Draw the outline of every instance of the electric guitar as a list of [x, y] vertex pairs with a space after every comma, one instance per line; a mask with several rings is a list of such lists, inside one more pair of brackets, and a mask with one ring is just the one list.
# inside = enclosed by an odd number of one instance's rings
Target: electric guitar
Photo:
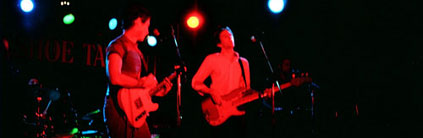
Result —
[[[202, 102], [202, 111], [205, 118], [208, 123], [213, 126], [218, 126], [225, 122], [229, 117], [234, 116], [239, 116], [244, 114], [244, 112], [237, 109], [240, 106], [247, 103], [255, 100], [261, 97], [266, 97], [270, 96], [273, 92], [279, 91], [278, 87], [271, 88], [265, 89], [263, 93], [257, 91], [252, 89], [243, 88], [239, 88], [234, 90], [228, 94], [221, 96], [222, 101], [220, 105], [215, 104], [211, 97], [209, 97]], [[303, 77], [299, 78], [293, 78], [290, 82], [280, 85], [280, 89], [285, 89], [294, 86], [298, 86], [306, 82], [311, 82], [311, 78], [307, 77]]]
[[[147, 116], [149, 116], [149, 112], [152, 112], [157, 110], [159, 106], [157, 103], [153, 103], [151, 99], [151, 96], [155, 94], [164, 88], [166, 82], [162, 80], [156, 87], [152, 88], [123, 88], [118, 91], [118, 101], [119, 105], [126, 115], [129, 122], [132, 127], [139, 128], [145, 123]], [[176, 77], [177, 76], [177, 72], [176, 71], [166, 78], [170, 80], [170, 81]]]

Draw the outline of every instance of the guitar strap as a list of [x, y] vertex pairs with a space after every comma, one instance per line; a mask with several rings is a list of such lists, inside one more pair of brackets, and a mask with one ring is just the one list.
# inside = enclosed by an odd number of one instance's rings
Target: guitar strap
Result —
[[[119, 115], [120, 114], [123, 118], [125, 120], [126, 120], [126, 116], [122, 108], [121, 109], [118, 103], [117, 97], [117, 93], [122, 87], [114, 85], [111, 86], [111, 91], [113, 91], [113, 93], [111, 93], [111, 97], [115, 108]], [[142, 51], [140, 57], [142, 64], [141, 66], [144, 66], [144, 70], [143, 68], [141, 74], [144, 73], [146, 73], [143, 75], [147, 75], [148, 73], [148, 69], [147, 62], [146, 62], [143, 54]], [[122, 39], [119, 39], [123, 49], [124, 49], [125, 52], [122, 58], [124, 61], [124, 58], [126, 58], [128, 51], [125, 45], [124, 47], [124, 43], [125, 44]]]
[[[246, 81], [244, 68], [242, 63], [241, 58], [239, 58], [239, 62], [242, 72], [243, 80], [244, 78], [245, 87], [247, 87], [247, 82]], [[260, 92], [258, 93], [260, 100], [262, 98]]]
[[[142, 65], [144, 67], [144, 71], [143, 69], [141, 73], [142, 76], [147, 75], [148, 75], [148, 65], [146, 61], [142, 52], [139, 53], [141, 53], [140, 56], [141, 61]], [[126, 53], [122, 56], [125, 57], [127, 53], [128, 52], [126, 47], [124, 45], [123, 48], [125, 52]], [[125, 43], [123, 42], [122, 41], [124, 40], [121, 40], [122, 45], [123, 44]], [[146, 74], [143, 74], [144, 73]]]
[[142, 64], [143, 62], [142, 66], [144, 66], [145, 74], [146, 75], [148, 75], [148, 65], [146, 61], [142, 52], [141, 51], [141, 56], [140, 56]]
[[[242, 74], [244, 81], [246, 89], [248, 87], [247, 84], [245, 74], [244, 68], [242, 62], [241, 58], [240, 56], [239, 61], [238, 59], [241, 68]], [[240, 106], [239, 105], [238, 109], [243, 110], [245, 110], [247, 107], [244, 105]]]
[[246, 81], [244, 68], [241, 60], [241, 56], [239, 59], [240, 60], [238, 60], [241, 68], [243, 79], [244, 79], [245, 87], [247, 87], [247, 82]]

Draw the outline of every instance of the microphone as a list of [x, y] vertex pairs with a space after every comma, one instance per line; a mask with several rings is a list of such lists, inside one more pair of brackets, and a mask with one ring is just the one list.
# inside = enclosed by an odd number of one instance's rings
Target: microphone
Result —
[[253, 43], [260, 42], [260, 38], [263, 38], [264, 32], [261, 32], [257, 33], [252, 33], [254, 34], [250, 36], [250, 39]]
[[[171, 26], [171, 34], [173, 38], [175, 46], [178, 47], [178, 44], [175, 36], [175, 32], [173, 27], [171, 24], [170, 28]], [[179, 54], [179, 51], [178, 52]]]
[[173, 26], [171, 25], [170, 24], [171, 31], [171, 35], [173, 39], [175, 47], [176, 47], [176, 52], [179, 59], [180, 64], [184, 67], [185, 67], [185, 63], [183, 59], [182, 58], [179, 47], [176, 36], [175, 35], [175, 31]]
[[153, 29], [153, 34], [156, 36], [160, 36], [160, 33], [158, 29], [156, 28]]
[[250, 39], [253, 43], [257, 42], [257, 40], [255, 36], [253, 34], [250, 38]]

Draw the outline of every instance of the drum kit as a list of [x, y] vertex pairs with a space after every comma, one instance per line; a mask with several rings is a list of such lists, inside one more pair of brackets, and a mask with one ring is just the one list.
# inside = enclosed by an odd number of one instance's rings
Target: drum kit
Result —
[[72, 103], [70, 90], [62, 90], [58, 88], [51, 89], [49, 88], [43, 88], [38, 85], [31, 85], [30, 93], [34, 96], [31, 96], [32, 101], [30, 104], [31, 109], [22, 114], [23, 133], [24, 137], [51, 138], [80, 138], [91, 137], [100, 138], [105, 137], [105, 129], [100, 127], [103, 125], [94, 125], [103, 123], [100, 109], [95, 110], [84, 114], [80, 117], [77, 112]]

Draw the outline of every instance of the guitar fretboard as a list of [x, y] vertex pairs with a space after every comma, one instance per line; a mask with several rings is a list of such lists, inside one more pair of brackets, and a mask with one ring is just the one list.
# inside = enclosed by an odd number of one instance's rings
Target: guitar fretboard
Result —
[[233, 107], [234, 106], [237, 106], [253, 101], [259, 98], [259, 92], [251, 89], [250, 89], [246, 91], [245, 91], [242, 97], [232, 102]]
[[[155, 88], [154, 88], [149, 91], [150, 96], [153, 95], [158, 92], [164, 87], [165, 83], [165, 81], [160, 82]], [[170, 76], [166, 77], [170, 80], [171, 80], [175, 78], [176, 76], [176, 72], [173, 72]]]
[[[233, 106], [237, 106], [242, 105], [249, 102], [253, 101], [259, 98], [259, 94], [260, 94], [259, 92], [252, 89], [250, 89], [244, 92], [243, 93], [242, 97], [238, 98], [238, 99], [233, 101], [232, 104]], [[277, 87], [273, 87], [272, 89], [267, 89], [260, 95], [261, 97], [265, 97], [269, 96], [270, 93], [275, 92], [279, 90]], [[280, 85], [281, 90], [282, 89], [285, 89], [292, 86], [292, 84], [288, 82], [289, 83], [287, 83]]]

